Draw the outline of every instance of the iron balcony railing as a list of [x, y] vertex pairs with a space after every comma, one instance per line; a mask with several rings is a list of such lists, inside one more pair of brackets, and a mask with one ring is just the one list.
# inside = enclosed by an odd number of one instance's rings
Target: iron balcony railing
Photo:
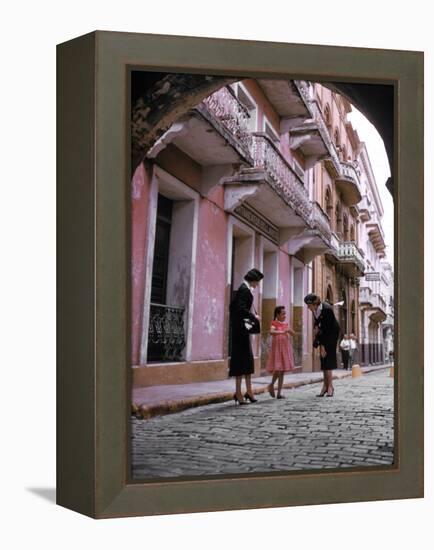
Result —
[[153, 303], [150, 303], [150, 310], [149, 328], [148, 339], [148, 361], [180, 361], [182, 352], [185, 346], [184, 307], [176, 307]]

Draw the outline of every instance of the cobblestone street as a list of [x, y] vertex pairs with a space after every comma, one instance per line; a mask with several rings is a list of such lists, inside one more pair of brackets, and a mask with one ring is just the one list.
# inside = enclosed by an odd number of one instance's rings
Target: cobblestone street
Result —
[[388, 465], [393, 464], [393, 381], [387, 369], [358, 378], [347, 378], [335, 381], [335, 397], [316, 398], [322, 385], [313, 384], [285, 391], [286, 399], [276, 400], [265, 394], [259, 395], [258, 402], [244, 407], [235, 406], [233, 401], [194, 408], [175, 414], [143, 420], [132, 419], [132, 462], [134, 479], [246, 473]]

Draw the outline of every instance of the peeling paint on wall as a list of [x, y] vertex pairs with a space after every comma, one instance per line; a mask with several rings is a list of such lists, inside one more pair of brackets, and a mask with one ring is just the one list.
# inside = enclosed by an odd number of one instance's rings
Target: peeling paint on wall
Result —
[[198, 235], [199, 233], [196, 272], [195, 304], [193, 324], [194, 328], [192, 354], [194, 360], [211, 359], [219, 359], [223, 357], [223, 352], [226, 326], [225, 321], [225, 309], [227, 237], [227, 225], [226, 214], [214, 204], [206, 200], [202, 200], [200, 206]]
[[142, 172], [141, 167], [139, 167], [136, 171], [132, 180], [132, 190], [131, 192], [132, 200], [140, 200], [142, 193], [144, 185], [143, 170]]

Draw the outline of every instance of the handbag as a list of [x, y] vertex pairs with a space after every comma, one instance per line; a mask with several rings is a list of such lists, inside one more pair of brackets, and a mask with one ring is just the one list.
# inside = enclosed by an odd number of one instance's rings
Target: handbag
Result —
[[243, 323], [246, 330], [248, 334], [256, 334], [260, 333], [260, 324], [259, 320], [255, 318], [256, 319], [246, 318], [248, 319], [243, 319]]
[[[259, 320], [255, 317], [254, 319], [250, 318], [243, 319], [243, 323], [246, 330], [248, 334], [259, 334], [260, 332], [260, 324]], [[255, 308], [253, 305], [253, 308], [255, 312], [256, 315], [257, 313]]]

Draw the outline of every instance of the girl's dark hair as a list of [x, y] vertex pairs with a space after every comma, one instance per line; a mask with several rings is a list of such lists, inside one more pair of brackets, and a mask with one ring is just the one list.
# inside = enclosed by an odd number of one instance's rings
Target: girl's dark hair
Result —
[[281, 311], [285, 309], [285, 306], [277, 306], [274, 311], [274, 320], [276, 320], [278, 314], [282, 312]]

